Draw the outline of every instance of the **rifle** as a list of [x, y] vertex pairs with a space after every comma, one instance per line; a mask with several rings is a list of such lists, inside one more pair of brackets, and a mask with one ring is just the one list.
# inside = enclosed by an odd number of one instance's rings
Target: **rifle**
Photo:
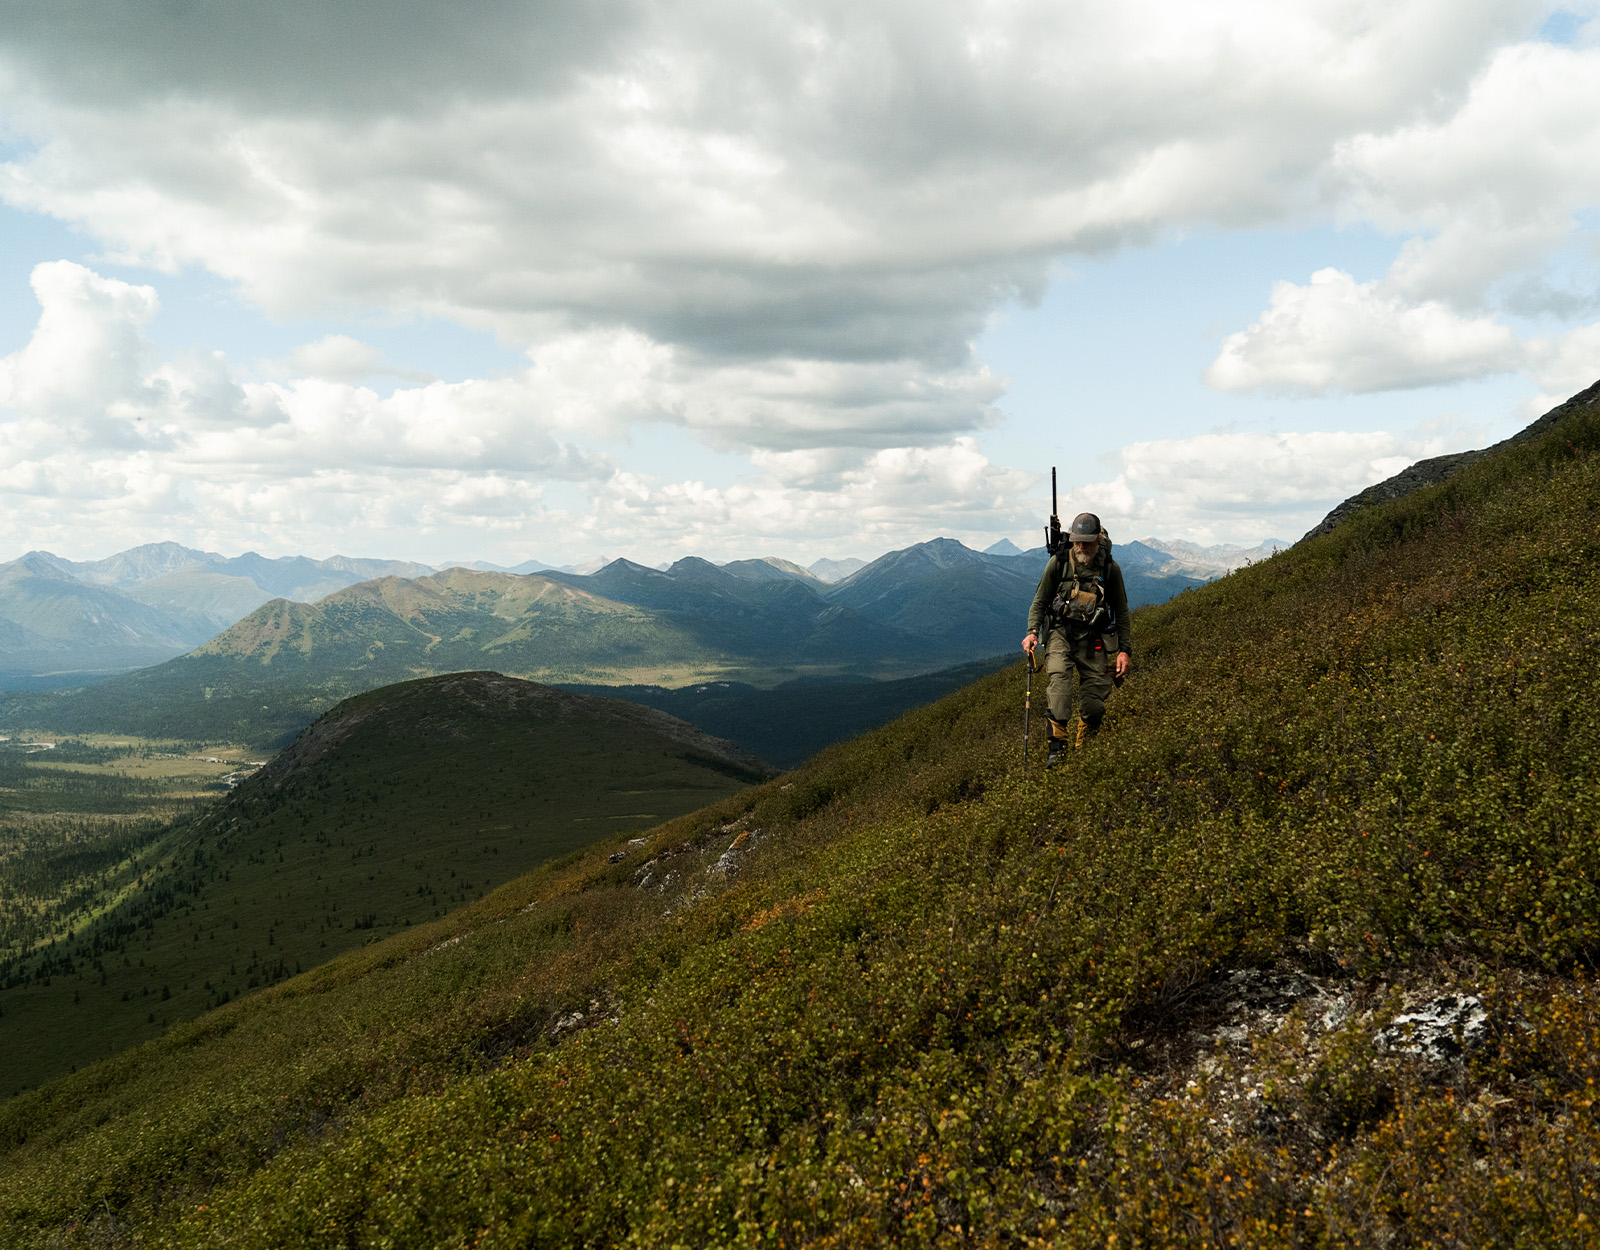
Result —
[[1058, 513], [1056, 468], [1052, 466], [1052, 509], [1049, 523], [1045, 529], [1045, 546], [1048, 554], [1053, 556], [1065, 545]]
[[[1052, 557], [1066, 545], [1059, 517], [1056, 468], [1052, 466], [1052, 506], [1049, 524], [1045, 528], [1045, 548]], [[1023, 744], [1023, 775], [1026, 776], [1027, 759], [1031, 726], [1031, 689], [1032, 677], [1036, 669], [1035, 652], [1028, 652], [1028, 666], [1025, 690], [1024, 733]], [[1036, 648], [1047, 646], [1052, 620], [1050, 613], [1046, 613], [1041, 627], [1042, 631], [1036, 638]]]

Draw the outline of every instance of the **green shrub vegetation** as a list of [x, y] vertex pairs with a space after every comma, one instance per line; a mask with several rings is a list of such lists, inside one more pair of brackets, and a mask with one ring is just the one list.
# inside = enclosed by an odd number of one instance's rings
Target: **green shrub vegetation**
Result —
[[[1113, 702], [1104, 733], [1052, 774], [1019, 772], [1020, 665], [816, 758], [793, 773], [652, 829], [641, 848], [618, 839], [527, 874], [468, 906], [206, 1014], [164, 1037], [0, 1107], [0, 1209], [17, 1245], [287, 1246], [1170, 1245], [1592, 1245], [1600, 1212], [1600, 996], [1586, 977], [1597, 952], [1600, 789], [1600, 411], [1591, 403], [1532, 441], [1488, 455], [1443, 484], [1356, 516], [1332, 533], [1136, 617], [1139, 669]], [[1377, 1036], [1412, 999], [1433, 991], [1476, 994], [1487, 1010], [1487, 1038], [1459, 1063], [1433, 1063]], [[1305, 1004], [1242, 1039], [1215, 1028], [1229, 976], [1252, 969], [1316, 978], [1348, 1006], [1315, 1019]]]

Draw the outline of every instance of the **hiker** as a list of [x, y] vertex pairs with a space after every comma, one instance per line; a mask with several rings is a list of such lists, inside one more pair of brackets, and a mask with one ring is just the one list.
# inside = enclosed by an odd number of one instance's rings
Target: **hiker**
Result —
[[[1021, 645], [1032, 658], [1043, 639], [1044, 667], [1048, 674], [1047, 705], [1048, 747], [1047, 770], [1069, 744], [1079, 746], [1098, 731], [1109, 696], [1131, 668], [1131, 628], [1125, 588], [1119, 565], [1112, 559], [1112, 545], [1096, 514], [1081, 513], [1072, 522], [1065, 542], [1050, 558], [1041, 577], [1028, 617], [1028, 632]], [[1079, 721], [1075, 737], [1069, 729], [1073, 705], [1071, 672], [1077, 675]], [[1115, 637], [1115, 665], [1108, 664], [1107, 639]]]

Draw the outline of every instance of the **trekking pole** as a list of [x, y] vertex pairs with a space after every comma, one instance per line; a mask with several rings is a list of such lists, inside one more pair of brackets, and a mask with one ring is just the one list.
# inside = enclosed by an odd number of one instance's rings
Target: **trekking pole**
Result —
[[1031, 725], [1031, 681], [1035, 668], [1033, 651], [1029, 651], [1027, 655], [1028, 665], [1025, 686], [1025, 702], [1022, 768], [1023, 776], [1026, 777], [1028, 750], [1031, 739], [1030, 735]]

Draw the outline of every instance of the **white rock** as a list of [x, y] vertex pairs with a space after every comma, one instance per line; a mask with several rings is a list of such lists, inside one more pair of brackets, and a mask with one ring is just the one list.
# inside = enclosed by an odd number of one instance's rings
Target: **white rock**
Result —
[[1449, 995], [1432, 1000], [1416, 1010], [1399, 1016], [1377, 1035], [1376, 1043], [1379, 1049], [1396, 1053], [1413, 1054], [1434, 1062], [1459, 1060], [1466, 1051], [1481, 1045], [1488, 1037], [1488, 1016], [1481, 999], [1474, 995]]

